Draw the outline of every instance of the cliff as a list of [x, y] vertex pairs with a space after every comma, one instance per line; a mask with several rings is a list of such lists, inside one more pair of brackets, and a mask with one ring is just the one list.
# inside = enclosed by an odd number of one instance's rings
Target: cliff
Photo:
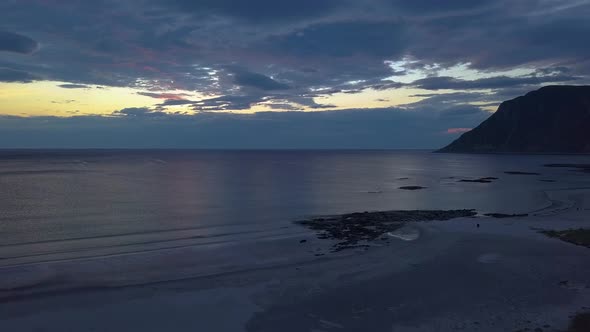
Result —
[[502, 103], [496, 112], [474, 129], [465, 133], [456, 140], [437, 152], [480, 153], [590, 153], [590, 86], [547, 86], [535, 91], [530, 92], [525, 95]]

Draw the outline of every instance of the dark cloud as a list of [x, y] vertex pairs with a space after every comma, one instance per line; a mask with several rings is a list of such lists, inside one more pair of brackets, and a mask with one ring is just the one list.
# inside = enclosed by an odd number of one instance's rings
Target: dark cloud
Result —
[[422, 100], [414, 103], [408, 104], [415, 108], [417, 107], [421, 107], [425, 105], [430, 105], [434, 106], [438, 104], [439, 105], [456, 104], [464, 104], [473, 101], [480, 102], [491, 98], [495, 98], [495, 94], [491, 94], [480, 92], [455, 92], [451, 93], [435, 93], [417, 94], [413, 96], [418, 97], [425, 97]]
[[[193, 1], [134, 0], [119, 2], [108, 0], [65, 2], [31, 0], [26, 2], [10, 1], [0, 3], [0, 18], [6, 27], [33, 35], [47, 46], [35, 54], [35, 58], [14, 60], [2, 67], [17, 69], [16, 65], [31, 67], [43, 63], [34, 70], [23, 70], [48, 79], [84, 84], [139, 87], [150, 90], [187, 89], [214, 95], [226, 94], [236, 83], [268, 91], [290, 88], [298, 95], [312, 87], [342, 89], [341, 85], [349, 81], [364, 80], [355, 90], [371, 87], [378, 89], [398, 88], [393, 84], [379, 84], [381, 79], [405, 73], [407, 68], [396, 72], [383, 64], [384, 59], [394, 61], [410, 56], [424, 66], [437, 63], [444, 67], [469, 62], [472, 67], [487, 71], [521, 66], [532, 67], [560, 66], [574, 71], [576, 76], [589, 76], [590, 64], [584, 55], [590, 53], [589, 44], [584, 42], [590, 31], [590, 3], [581, 1], [568, 3], [554, 1], [526, 0], [517, 2], [505, 0], [452, 1], [418, 0], [364, 0], [284, 1], [258, 0], [248, 1], [214, 0]], [[228, 66], [244, 68], [235, 81]], [[29, 41], [20, 51], [31, 52], [38, 43]]]
[[[425, 99], [414, 103], [403, 105], [404, 109], [430, 114], [430, 116], [435, 117], [442, 123], [449, 124], [448, 128], [455, 127], [471, 127], [486, 119], [491, 113], [482, 109], [482, 102], [492, 105], [491, 101], [494, 101], [496, 97], [492, 94], [478, 93], [460, 92], [455, 93], [424, 95]], [[476, 101], [478, 105], [469, 104]], [[500, 101], [494, 104], [499, 105]]]
[[12, 82], [29, 83], [33, 81], [40, 79], [33, 74], [23, 71], [10, 69], [8, 68], [0, 68], [0, 82]]
[[[70, 104], [76, 102], [76, 100], [74, 100], [68, 99], [70, 100], [55, 101], [51, 101], [51, 103], [58, 104]], [[76, 112], [78, 112], [77, 110]]]
[[117, 116], [136, 117], [146, 117], [150, 118], [159, 117], [163, 117], [167, 116], [167, 114], [163, 112], [151, 110], [151, 109], [143, 107], [137, 108], [139, 107], [134, 107], [130, 108], [126, 108], [113, 112], [113, 115]]
[[163, 102], [156, 105], [157, 110], [167, 110], [171, 106], [189, 105], [192, 110], [200, 112], [215, 112], [231, 110], [247, 110], [257, 105], [264, 105], [274, 109], [286, 110], [317, 109], [333, 108], [337, 106], [316, 103], [312, 96], [306, 94], [298, 95], [276, 93], [274, 94], [266, 94], [267, 91], [257, 89], [259, 93], [253, 92], [246, 94], [240, 94], [226, 95], [218, 97], [206, 98], [198, 101], [178, 98], [176, 99], [168, 99]]
[[395, 10], [410, 14], [422, 14], [457, 12], [469, 11], [486, 8], [498, 2], [497, 0], [453, 0], [449, 1], [427, 0], [414, 0], [410, 1], [404, 0], [390, 0], [389, 3]]
[[85, 89], [90, 88], [88, 85], [78, 84], [60, 84], [59, 87], [67, 89]]
[[586, 1], [571, 2], [526, 0], [517, 2], [500, 0], [493, 5], [481, 7], [481, 11], [461, 12], [435, 17], [416, 27], [417, 36], [421, 41], [414, 44], [412, 54], [418, 58], [430, 62], [446, 63], [469, 62], [474, 68], [487, 69], [509, 68], [514, 66], [567, 63], [576, 66], [584, 58], [579, 55], [588, 53], [588, 43], [581, 42], [590, 32], [590, 24], [586, 18], [590, 13], [590, 3]]
[[335, 22], [313, 25], [299, 31], [295, 31], [288, 35], [273, 37], [269, 40], [272, 46], [277, 52], [284, 52], [288, 54], [303, 56], [324, 56], [345, 57], [357, 55], [368, 55], [382, 57], [391, 57], [395, 58], [403, 54], [407, 47], [409, 37], [406, 33], [406, 27], [399, 22], [379, 21], [349, 21], [347, 22]]
[[315, 17], [329, 13], [346, 3], [349, 0], [309, 0], [287, 1], [265, 0], [233, 1], [235, 0], [201, 0], [197, 1], [189, 0], [174, 0], [161, 3], [165, 5], [171, 5], [184, 11], [190, 11], [199, 15], [219, 15], [242, 19], [253, 22], [274, 22], [289, 21], [306, 18]]
[[285, 103], [274, 103], [269, 105], [271, 109], [276, 110], [288, 110], [290, 111], [299, 110], [299, 108], [291, 104]]
[[375, 90], [385, 90], [399, 88], [405, 86], [403, 83], [395, 82], [381, 82], [370, 86], [369, 87]]
[[241, 110], [250, 109], [253, 105], [262, 101], [263, 96], [259, 95], [228, 95], [226, 96], [218, 97], [206, 99], [200, 101], [194, 102], [193, 109], [197, 111], [214, 111], [237, 110]]
[[418, 88], [429, 90], [451, 89], [460, 90], [483, 89], [493, 89], [513, 87], [517, 86], [536, 85], [559, 82], [570, 82], [580, 79], [579, 77], [564, 75], [557, 75], [553, 76], [538, 76], [516, 77], [501, 76], [471, 80], [456, 79], [456, 78], [445, 76], [435, 77], [431, 77], [414, 81], [411, 85]]
[[28, 54], [32, 53], [37, 50], [39, 46], [36, 41], [26, 36], [21, 35], [16, 33], [4, 31], [0, 31], [0, 51], [14, 52], [17, 53]]
[[142, 92], [138, 92], [137, 94], [154, 98], [159, 99], [165, 99], [169, 100], [172, 99], [174, 100], [185, 99], [183, 98], [189, 95], [185, 93], [162, 93]]
[[234, 74], [234, 83], [241, 86], [247, 87], [251, 87], [263, 90], [282, 90], [289, 89], [289, 85], [278, 82], [271, 78], [261, 74], [245, 71], [239, 71]]
[[190, 100], [180, 99], [168, 99], [161, 103], [157, 105], [160, 106], [172, 106], [187, 105], [194, 104], [195, 102]]

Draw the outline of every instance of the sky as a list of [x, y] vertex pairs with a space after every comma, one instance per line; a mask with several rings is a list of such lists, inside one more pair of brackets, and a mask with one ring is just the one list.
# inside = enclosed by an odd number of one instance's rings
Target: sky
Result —
[[581, 85], [590, 83], [590, 0], [247, 0], [1, 0], [0, 5], [0, 148], [405, 148], [440, 148], [489, 117], [501, 102], [546, 85], [559, 84]]

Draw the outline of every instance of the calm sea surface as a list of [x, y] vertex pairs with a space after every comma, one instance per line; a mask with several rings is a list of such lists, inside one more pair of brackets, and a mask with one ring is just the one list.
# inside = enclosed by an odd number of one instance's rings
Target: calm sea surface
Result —
[[[372, 210], [411, 209], [476, 209], [480, 212], [528, 212], [549, 205], [544, 189], [590, 186], [590, 175], [564, 168], [545, 168], [544, 163], [590, 163], [590, 157], [541, 155], [531, 156], [438, 154], [422, 151], [132, 151], [125, 150], [59, 151], [0, 151], [0, 267], [31, 263], [60, 258], [71, 258], [122, 253], [148, 248], [158, 249], [184, 245], [190, 246], [193, 241], [228, 235], [240, 236], [258, 232], [278, 232], [292, 221], [306, 216]], [[487, 184], [457, 182], [463, 178], [474, 178], [499, 177], [497, 181]], [[428, 188], [415, 191], [400, 190], [399, 186], [421, 185]], [[507, 175], [505, 171], [538, 172], [542, 175]]]

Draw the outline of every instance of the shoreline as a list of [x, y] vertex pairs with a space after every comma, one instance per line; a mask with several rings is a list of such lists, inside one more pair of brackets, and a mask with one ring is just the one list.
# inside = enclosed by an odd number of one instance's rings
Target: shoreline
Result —
[[[491, 331], [541, 328], [545, 331], [565, 330], [569, 322], [569, 317], [590, 307], [590, 279], [590, 250], [539, 234], [534, 228], [551, 229], [589, 226], [583, 211], [590, 208], [590, 191], [586, 188], [552, 190], [546, 194], [551, 204], [527, 217], [510, 217], [498, 219], [489, 217], [463, 217], [442, 221], [406, 223], [403, 227], [410, 226], [420, 234], [408, 240], [389, 236], [389, 243], [374, 242], [369, 250], [354, 248], [322, 256], [314, 256], [317, 249], [327, 252], [336, 241], [332, 239], [318, 239], [312, 230], [303, 234], [214, 248], [217, 263], [227, 254], [234, 264], [236, 257], [229, 254], [245, 250], [256, 256], [256, 260], [242, 262], [244, 269], [236, 269], [235, 265], [218, 264], [219, 273], [199, 275], [192, 274], [180, 279], [143, 283], [137, 278], [145, 273], [121, 275], [140, 284], [120, 284], [111, 274], [124, 266], [112, 265], [106, 270], [85, 271], [96, 279], [77, 289], [64, 290], [45, 288], [49, 293], [28, 293], [25, 287], [0, 301], [6, 308], [0, 315], [0, 328], [12, 331], [29, 331], [51, 322], [66, 329], [85, 331], [91, 326], [99, 330], [112, 330], [114, 322], [129, 331], [158, 331], [170, 325], [177, 331], [204, 329], [219, 331], [270, 331], [280, 328], [285, 331], [325, 330], [352, 331], [361, 326], [377, 332], [395, 327], [395, 331], [453, 331], [458, 330]], [[155, 260], [159, 265], [173, 257], [175, 266], [184, 261], [190, 267], [196, 263], [194, 253], [190, 251]], [[69, 267], [66, 263], [54, 268], [63, 279]], [[482, 305], [488, 307], [483, 311], [474, 310]], [[158, 315], [144, 316], [155, 309]], [[554, 200], [563, 203], [554, 207]]]

